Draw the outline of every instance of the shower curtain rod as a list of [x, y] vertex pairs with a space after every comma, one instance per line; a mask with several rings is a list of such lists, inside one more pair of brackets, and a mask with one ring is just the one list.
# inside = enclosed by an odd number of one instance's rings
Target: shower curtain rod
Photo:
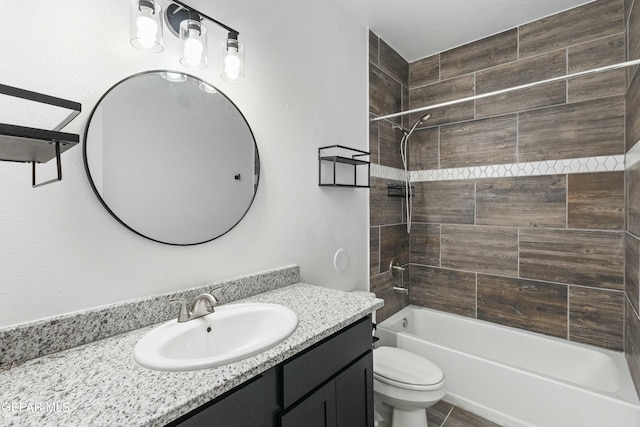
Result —
[[394, 113], [376, 117], [370, 119], [371, 122], [397, 117], [453, 105], [460, 103], [481, 99], [514, 91], [528, 88], [539, 85], [582, 76], [618, 69], [636, 65], [640, 65], [640, 59], [639, 59], [624, 62], [601, 67], [562, 76], [555, 77], [526, 84], [516, 86], [487, 93], [435, 104], [402, 112]]

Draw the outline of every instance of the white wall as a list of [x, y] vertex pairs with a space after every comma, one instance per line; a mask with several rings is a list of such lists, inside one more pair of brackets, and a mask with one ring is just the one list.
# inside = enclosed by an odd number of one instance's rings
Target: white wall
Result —
[[[143, 239], [123, 227], [104, 210], [90, 188], [84, 169], [80, 145], [63, 154], [63, 182], [35, 189], [30, 188], [30, 165], [0, 162], [0, 327], [143, 296], [188, 287], [294, 263], [301, 265], [302, 281], [339, 289], [366, 289], [368, 273], [368, 194], [367, 190], [317, 187], [317, 147], [337, 143], [361, 149], [367, 149], [367, 30], [348, 18], [333, 2], [288, 0], [216, 0], [190, 0], [193, 6], [240, 31], [240, 38], [246, 47], [246, 80], [239, 84], [228, 84], [219, 77], [219, 43], [226, 34], [212, 26], [210, 30], [210, 68], [194, 74], [223, 90], [244, 113], [256, 136], [262, 167], [258, 192], [252, 208], [238, 227], [215, 241], [192, 247], [173, 247]], [[178, 42], [165, 30], [165, 52], [152, 56], [130, 47], [127, 0], [0, 0], [4, 14], [17, 14], [0, 28], [0, 82], [81, 102], [84, 111], [64, 130], [83, 134], [89, 114], [100, 96], [121, 78], [149, 69], [178, 69]], [[40, 113], [23, 113], [20, 101], [0, 104], [0, 122], [48, 127], [58, 121]], [[349, 253], [350, 265], [342, 274], [332, 270], [333, 253], [343, 246]], [[53, 176], [52, 162], [39, 169], [43, 179]]]

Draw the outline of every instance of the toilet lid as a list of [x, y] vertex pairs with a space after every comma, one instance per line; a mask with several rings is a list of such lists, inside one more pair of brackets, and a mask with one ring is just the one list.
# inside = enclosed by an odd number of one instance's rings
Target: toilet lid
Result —
[[428, 386], [440, 383], [444, 380], [444, 375], [440, 368], [429, 360], [423, 357], [405, 350], [392, 347], [382, 346], [373, 350], [374, 366], [374, 374], [379, 380], [383, 381], [387, 379], [395, 383], [406, 384], [409, 386]]

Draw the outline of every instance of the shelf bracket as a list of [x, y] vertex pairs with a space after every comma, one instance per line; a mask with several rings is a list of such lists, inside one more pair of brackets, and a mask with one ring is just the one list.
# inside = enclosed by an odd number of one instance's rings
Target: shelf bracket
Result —
[[57, 168], [57, 177], [47, 181], [41, 182], [43, 183], [36, 184], [36, 161], [31, 162], [32, 164], [32, 188], [36, 188], [39, 187], [56, 182], [61, 181], [62, 179], [61, 157], [60, 154], [60, 142], [55, 140], [55, 149]]

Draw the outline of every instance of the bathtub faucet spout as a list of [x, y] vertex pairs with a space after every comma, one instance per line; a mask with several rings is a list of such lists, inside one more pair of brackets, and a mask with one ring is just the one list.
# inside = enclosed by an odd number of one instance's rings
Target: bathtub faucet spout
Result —
[[402, 294], [408, 295], [409, 294], [409, 290], [407, 288], [398, 286], [394, 286], [393, 289], [394, 292], [398, 292]]

